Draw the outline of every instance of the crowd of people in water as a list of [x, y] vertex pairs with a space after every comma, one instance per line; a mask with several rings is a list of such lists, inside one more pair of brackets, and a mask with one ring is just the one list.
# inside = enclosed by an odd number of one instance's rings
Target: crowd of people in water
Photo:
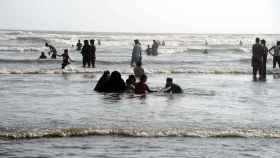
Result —
[[[141, 95], [149, 93], [158, 92], [158, 90], [151, 90], [147, 84], [147, 77], [145, 74], [141, 75], [138, 79], [138, 77], [134, 75], [129, 75], [128, 79], [125, 81], [123, 80], [121, 75], [119, 71], [115, 71], [110, 74], [110, 72], [106, 70], [98, 81], [94, 89], [94, 90], [98, 92], [117, 93], [122, 93], [124, 92], [138, 94], [136, 95]], [[160, 90], [160, 92], [176, 94], [180, 93], [184, 93], [183, 92], [182, 88], [178, 85], [174, 83], [172, 78], [167, 78], [165, 87]]]
[[[273, 56], [273, 70], [274, 68], [275, 70], [277, 63], [280, 69], [280, 41], [275, 42], [277, 43], [269, 49], [268, 49], [266, 45], [266, 40], [262, 39], [261, 41], [260, 38], [256, 38], [255, 43], [252, 48], [252, 60], [251, 65], [253, 69], [253, 79], [254, 81], [261, 80], [259, 81], [264, 81], [266, 80], [266, 76], [267, 70], [266, 72], [267, 58], [268, 54], [271, 54], [269, 55]], [[272, 52], [273, 50], [273, 54]], [[258, 74], [258, 78], [257, 76]]]

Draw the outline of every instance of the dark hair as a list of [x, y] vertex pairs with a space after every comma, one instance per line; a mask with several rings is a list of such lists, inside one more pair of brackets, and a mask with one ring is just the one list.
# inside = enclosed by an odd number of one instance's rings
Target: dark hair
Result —
[[64, 52], [68, 52], [68, 49], [64, 49]]
[[259, 43], [260, 39], [260, 38], [257, 37], [256, 39], [256, 43]]
[[91, 38], [90, 43], [94, 43], [95, 41], [96, 40], [92, 39]]
[[147, 79], [147, 77], [144, 73], [140, 78], [140, 81], [143, 81]]
[[89, 41], [88, 40], [84, 40], [84, 44], [87, 45], [89, 44]]
[[173, 79], [169, 77], [165, 80], [168, 81], [173, 82]]
[[110, 71], [106, 70], [105, 72], [104, 70], [104, 75], [109, 75], [110, 73]]
[[133, 41], [136, 43], [134, 44], [140, 44], [139, 40], [137, 39]]
[[261, 41], [262, 44], [266, 44], [266, 42], [263, 38]]
[[277, 45], [280, 45], [280, 41], [277, 41]]

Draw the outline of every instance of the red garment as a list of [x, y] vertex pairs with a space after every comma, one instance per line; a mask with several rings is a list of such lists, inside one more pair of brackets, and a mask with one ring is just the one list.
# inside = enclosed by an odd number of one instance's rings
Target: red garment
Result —
[[140, 82], [138, 83], [136, 83], [135, 88], [135, 94], [146, 94], [147, 91], [149, 91], [149, 87], [144, 83]]

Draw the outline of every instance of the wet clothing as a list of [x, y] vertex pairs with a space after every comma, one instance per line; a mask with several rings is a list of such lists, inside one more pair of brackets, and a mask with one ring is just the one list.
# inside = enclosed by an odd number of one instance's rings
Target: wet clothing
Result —
[[103, 74], [102, 76], [98, 81], [94, 89], [95, 91], [100, 92], [105, 92], [106, 90], [106, 85], [108, 82], [110, 78], [110, 76], [109, 75], [105, 75]]
[[172, 84], [171, 86], [167, 86], [165, 87], [165, 91], [163, 92], [170, 93], [183, 93], [183, 91], [180, 86], [176, 84]]
[[68, 65], [70, 64], [69, 60], [70, 62], [70, 58], [68, 54], [63, 54], [61, 55], [63, 59], [62, 65], [62, 69], [63, 69]]
[[108, 81], [105, 86], [105, 92], [116, 93], [120, 93], [125, 91], [126, 89], [126, 85], [124, 81], [121, 77], [121, 74], [119, 72], [115, 71], [111, 74], [109, 81], [108, 79]]
[[96, 46], [95, 45], [91, 45], [90, 54], [90, 63], [92, 67], [95, 67], [96, 55]]
[[252, 50], [253, 50], [252, 53], [253, 51], [252, 56], [252, 62], [251, 64], [253, 68], [253, 77], [255, 81], [257, 74], [258, 72], [260, 77], [262, 73], [263, 59], [264, 54], [263, 51], [263, 47], [259, 44], [254, 44]]
[[84, 45], [81, 52], [83, 59], [83, 66], [84, 68], [87, 64], [89, 68], [90, 66], [90, 55], [91, 49], [90, 45]]
[[144, 69], [141, 67], [136, 66], [134, 69], [135, 78], [136, 77], [140, 78], [143, 74], [144, 76]]
[[142, 49], [140, 44], [136, 44], [133, 49], [132, 55], [131, 64], [132, 65], [135, 63], [143, 61], [142, 60]]
[[266, 69], [267, 58], [268, 52], [268, 48], [265, 46], [263, 46], [263, 59], [262, 74], [262, 78], [265, 79], [266, 79], [266, 72], [267, 74]]
[[146, 83], [138, 82], [137, 84], [136, 82], [135, 89], [135, 94], [146, 94], [148, 92], [154, 92], [152, 91], [151, 91]]

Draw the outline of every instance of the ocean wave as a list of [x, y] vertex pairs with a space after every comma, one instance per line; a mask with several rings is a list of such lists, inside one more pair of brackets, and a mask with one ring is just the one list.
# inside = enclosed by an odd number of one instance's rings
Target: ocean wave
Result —
[[41, 48], [31, 48], [33, 47], [28, 48], [14, 47], [0, 47], [0, 53], [1, 51], [4, 52], [39, 52], [43, 49]]
[[226, 48], [222, 48], [206, 47], [208, 48], [204, 47], [200, 47], [202, 48], [189, 48], [188, 47], [187, 52], [200, 53], [204, 52], [205, 48], [206, 50], [207, 48], [208, 52], [217, 52], [221, 53], [219, 52], [224, 53], [228, 52], [241, 53], [246, 53], [250, 52], [250, 50], [242, 47], [234, 48], [230, 48], [224, 47]]
[[43, 43], [48, 42], [48, 40], [42, 37], [27, 36], [25, 37], [17, 37], [16, 40], [21, 41], [30, 42]]
[[0, 131], [0, 138], [5, 139], [30, 139], [49, 138], [72, 137], [98, 136], [109, 136], [132, 137], [141, 137], [145, 138], [154, 137], [186, 137], [209, 138], [271, 138], [269, 139], [275, 138], [280, 139], [280, 129], [241, 129], [243, 128], [237, 129], [219, 129], [197, 128], [166, 128], [162, 129], [156, 128], [107, 128], [101, 129], [103, 128], [59, 128], [57, 129], [43, 129], [21, 130], [10, 131], [8, 130]]

